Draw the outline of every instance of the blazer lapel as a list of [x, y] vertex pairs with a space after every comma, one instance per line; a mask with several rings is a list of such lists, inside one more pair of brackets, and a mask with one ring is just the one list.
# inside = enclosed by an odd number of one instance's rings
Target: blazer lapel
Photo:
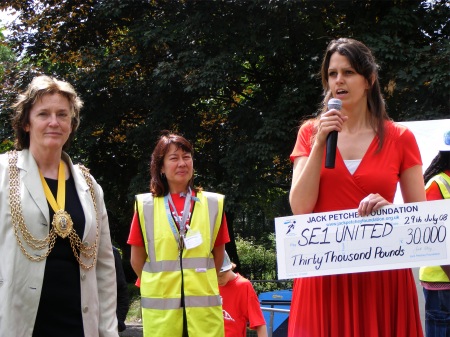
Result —
[[18, 152], [19, 155], [17, 165], [20, 171], [20, 175], [21, 179], [25, 188], [28, 192], [35, 203], [43, 214], [49, 225], [50, 223], [49, 214], [49, 210], [42, 184], [39, 178], [39, 171], [38, 167], [34, 158], [28, 150], [23, 150]]

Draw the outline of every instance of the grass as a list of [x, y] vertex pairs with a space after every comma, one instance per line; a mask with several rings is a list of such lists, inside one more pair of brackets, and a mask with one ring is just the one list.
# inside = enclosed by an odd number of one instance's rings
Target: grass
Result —
[[128, 288], [130, 299], [130, 303], [129, 310], [127, 315], [126, 322], [131, 323], [140, 323], [141, 321], [141, 316], [140, 295], [139, 288], [137, 287], [133, 284], [128, 284]]

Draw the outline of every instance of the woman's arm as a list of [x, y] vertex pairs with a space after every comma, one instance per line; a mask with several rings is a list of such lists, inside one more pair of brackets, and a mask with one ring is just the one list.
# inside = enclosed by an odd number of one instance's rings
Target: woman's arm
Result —
[[400, 186], [404, 203], [417, 202], [426, 201], [426, 196], [423, 177], [422, 172], [422, 165], [416, 165], [402, 172], [400, 176]]
[[[404, 203], [426, 201], [426, 198], [421, 165], [417, 165], [402, 172], [400, 176], [400, 186]], [[377, 210], [384, 206], [392, 204], [379, 194], [370, 194], [361, 201], [358, 210], [358, 215], [363, 216], [369, 215], [372, 212]]]
[[268, 336], [267, 332], [267, 328], [266, 325], [262, 325], [257, 327], [256, 328], [257, 336], [260, 337], [266, 337]]
[[297, 157], [294, 161], [293, 175], [289, 199], [293, 214], [303, 214], [312, 213], [318, 198], [320, 175], [327, 136], [332, 131], [341, 131], [343, 124], [349, 117], [343, 115], [340, 111], [333, 109], [321, 115], [318, 125], [311, 151], [308, 157]]
[[221, 245], [215, 246], [212, 251], [213, 257], [214, 255], [214, 260], [216, 271], [216, 273], [219, 273], [221, 268], [223, 264], [225, 249], [225, 245], [223, 244]]
[[[98, 336], [103, 337], [117, 335], [118, 326], [116, 313], [117, 303], [117, 297], [116, 276], [114, 256], [111, 242], [109, 222], [103, 196], [103, 190], [91, 176], [95, 192], [95, 199], [97, 206], [97, 214], [92, 214], [92, 221], [96, 221], [98, 216], [98, 225], [99, 236], [97, 250], [97, 262], [94, 268], [96, 275], [96, 282], [91, 284], [97, 284], [98, 302]], [[80, 288], [83, 301], [91, 302], [96, 296], [88, 292], [94, 288], [85, 285]], [[82, 321], [88, 326], [93, 327], [87, 320], [85, 316]], [[97, 226], [93, 224], [87, 238], [92, 237], [90, 233]], [[94, 282], [94, 280], [89, 280], [88, 282]], [[95, 208], [92, 203], [92, 208]]]
[[319, 185], [320, 181], [320, 173], [324, 148], [318, 148], [316, 151], [312, 151], [310, 157], [299, 157], [294, 160], [293, 176], [289, 198], [291, 209], [294, 214], [304, 214], [311, 213], [313, 210], [318, 198]]
[[147, 254], [145, 250], [145, 246], [140, 246], [132, 245], [131, 248], [131, 253], [130, 262], [133, 269], [140, 280], [143, 268], [143, 267], [147, 258]]

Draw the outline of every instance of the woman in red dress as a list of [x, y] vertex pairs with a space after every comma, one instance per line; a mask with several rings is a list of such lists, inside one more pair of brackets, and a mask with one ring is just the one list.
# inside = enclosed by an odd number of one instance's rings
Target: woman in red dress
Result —
[[[304, 214], [357, 208], [360, 216], [365, 216], [392, 202], [399, 181], [404, 203], [426, 201], [422, 173], [422, 164], [419, 150], [413, 134], [406, 128], [391, 121], [387, 115], [378, 80], [377, 65], [371, 51], [361, 42], [351, 39], [337, 39], [329, 44], [324, 57], [321, 72], [324, 91], [323, 108], [317, 118], [303, 123], [299, 131], [297, 141], [291, 156], [294, 165], [290, 199], [293, 214]], [[418, 306], [417, 292], [413, 275], [410, 269], [396, 270], [301, 278], [295, 280], [289, 322], [289, 337], [423, 337]], [[331, 131], [338, 131], [335, 169], [324, 168], [326, 138]], [[326, 109], [330, 98], [341, 99], [342, 110]]]

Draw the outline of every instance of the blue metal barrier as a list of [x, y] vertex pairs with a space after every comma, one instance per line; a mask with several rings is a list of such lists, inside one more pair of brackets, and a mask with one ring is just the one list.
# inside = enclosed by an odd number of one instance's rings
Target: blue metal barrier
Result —
[[292, 297], [292, 290], [277, 290], [279, 291], [274, 291], [262, 293], [259, 295], [259, 299], [266, 323], [269, 337], [287, 337], [287, 330], [290, 306]]

